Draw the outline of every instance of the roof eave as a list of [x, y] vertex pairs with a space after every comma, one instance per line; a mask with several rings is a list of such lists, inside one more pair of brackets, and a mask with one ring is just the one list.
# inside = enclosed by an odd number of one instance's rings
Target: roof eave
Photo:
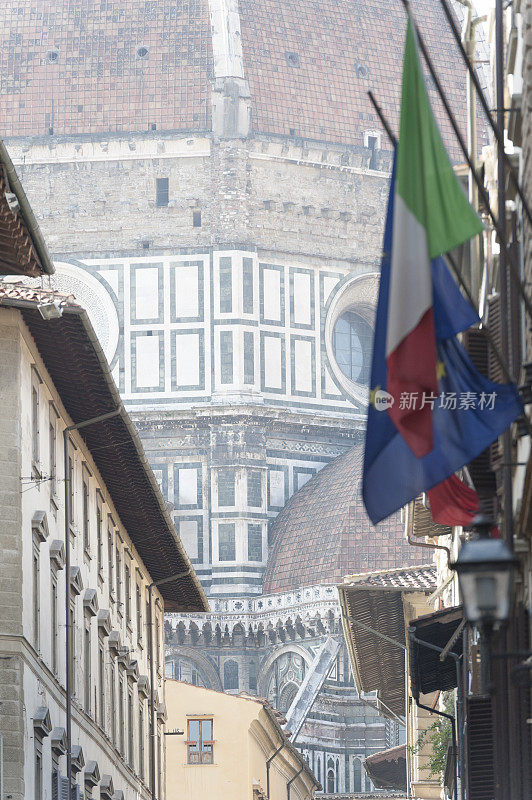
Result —
[[51, 275], [55, 273], [55, 268], [44, 239], [34, 214], [4, 143], [0, 139], [0, 161], [6, 169], [10, 187], [18, 200], [20, 211], [22, 217], [40, 261], [42, 267], [45, 274]]
[[[117, 416], [126, 428], [136, 455], [142, 467], [143, 472], [157, 501], [159, 511], [172, 540], [180, 562], [185, 568], [179, 572], [181, 579], [186, 578], [194, 592], [195, 602], [186, 606], [171, 598], [172, 581], [167, 581], [160, 589], [167, 610], [194, 612], [205, 612], [209, 610], [208, 599], [179, 538], [150, 465], [147, 460], [138, 434], [123, 404], [103, 351], [86, 311], [81, 306], [65, 303], [61, 306], [63, 315], [74, 316], [80, 320], [84, 334], [92, 347], [112, 403], [118, 412]], [[15, 298], [2, 297], [0, 306], [18, 308], [23, 312], [31, 311], [37, 313], [38, 303]], [[109, 486], [106, 486], [114, 503], [113, 494]], [[161, 580], [171, 577], [170, 575], [164, 575]]]

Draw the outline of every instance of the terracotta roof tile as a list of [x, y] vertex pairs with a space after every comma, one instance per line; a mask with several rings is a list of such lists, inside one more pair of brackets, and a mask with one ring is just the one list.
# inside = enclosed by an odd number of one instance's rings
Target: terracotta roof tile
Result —
[[[7, 0], [0, 6], [0, 116], [5, 136], [60, 134], [86, 134], [108, 132], [158, 130], [209, 130], [213, 60], [208, 0], [108, 0], [104, 3], [87, 0]], [[405, 19], [403, 8], [397, 0], [239, 0], [245, 77], [251, 86], [253, 132], [298, 137], [351, 145], [363, 145], [363, 132], [380, 126], [366, 94], [371, 88], [393, 125], [397, 126]], [[458, 119], [465, 120], [465, 73], [441, 8], [434, 0], [411, 0], [413, 8]], [[436, 102], [442, 130], [456, 157], [458, 153], [448, 121]], [[430, 97], [437, 99], [429, 81]]]
[[405, 589], [415, 591], [436, 589], [436, 567], [428, 565], [418, 567], [400, 568], [393, 570], [384, 570], [370, 573], [346, 576], [342, 585], [353, 589], [376, 588]]

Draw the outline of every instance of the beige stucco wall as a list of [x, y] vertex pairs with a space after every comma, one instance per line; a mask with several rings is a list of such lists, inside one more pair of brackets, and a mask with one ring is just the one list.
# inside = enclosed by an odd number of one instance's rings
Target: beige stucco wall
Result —
[[[281, 732], [260, 701], [251, 698], [232, 695], [167, 679], [166, 684], [166, 699], [168, 716], [167, 731], [182, 730], [184, 735], [166, 736], [166, 800], [194, 800], [205, 797], [215, 800], [257, 800], [266, 796], [267, 784], [266, 761], [284, 741]], [[213, 718], [213, 764], [187, 765], [187, 719], [204, 716]], [[270, 764], [270, 800], [287, 800], [287, 782], [298, 773], [305, 761], [287, 745]], [[304, 772], [292, 783], [291, 800], [305, 800], [313, 795], [313, 786], [308, 772]]]

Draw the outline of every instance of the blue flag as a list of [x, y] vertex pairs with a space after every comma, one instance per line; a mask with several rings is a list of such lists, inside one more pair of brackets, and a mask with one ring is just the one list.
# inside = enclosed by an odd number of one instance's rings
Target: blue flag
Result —
[[[430, 261], [438, 384], [438, 392], [404, 392], [396, 399], [387, 391], [388, 377], [386, 346], [388, 328], [395, 187], [395, 168], [392, 176], [385, 230], [372, 364], [370, 402], [368, 410], [363, 478], [363, 498], [369, 518], [376, 524], [424, 492], [437, 485], [482, 453], [524, 410], [515, 384], [496, 384], [478, 372], [455, 336], [479, 321], [475, 312], [462, 295], [441, 256]], [[392, 420], [390, 409], [395, 402], [400, 402], [403, 414], [422, 409], [432, 417], [433, 447], [425, 456], [417, 457]]]

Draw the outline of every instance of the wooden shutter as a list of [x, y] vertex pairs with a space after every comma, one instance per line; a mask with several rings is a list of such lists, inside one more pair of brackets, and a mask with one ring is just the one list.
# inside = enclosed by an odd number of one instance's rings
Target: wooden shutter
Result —
[[[497, 490], [496, 476], [492, 467], [491, 450], [499, 445], [495, 444], [488, 448], [468, 465], [468, 469], [475, 488], [482, 501], [485, 513], [496, 520], [497, 510], [496, 494]], [[486, 337], [479, 329], [467, 330], [463, 335], [463, 344], [469, 355], [473, 364], [483, 375], [491, 377], [490, 370], [490, 346]]]
[[467, 702], [467, 758], [468, 800], [491, 800], [495, 795], [495, 783], [494, 764], [495, 760], [492, 699], [488, 697], [468, 697]]

